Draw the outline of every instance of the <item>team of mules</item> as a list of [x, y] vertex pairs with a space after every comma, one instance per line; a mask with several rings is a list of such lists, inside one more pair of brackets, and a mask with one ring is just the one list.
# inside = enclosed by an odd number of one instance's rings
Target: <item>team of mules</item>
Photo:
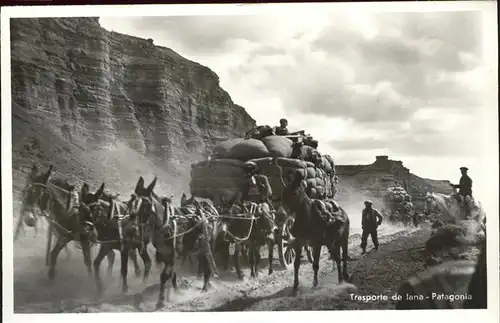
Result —
[[[47, 253], [50, 280], [55, 278], [57, 258], [61, 250], [71, 241], [76, 241], [81, 247], [85, 264], [89, 274], [93, 273], [99, 295], [104, 290], [100, 274], [100, 264], [104, 258], [108, 257], [108, 274], [111, 274], [115, 256], [113, 250], [119, 250], [121, 257], [122, 292], [127, 292], [128, 257], [134, 262], [136, 276], [141, 275], [136, 255], [137, 251], [144, 263], [143, 281], [147, 280], [151, 271], [152, 261], [147, 249], [150, 244], [155, 250], [155, 262], [164, 265], [160, 275], [160, 292], [157, 307], [162, 308], [165, 298], [165, 284], [172, 282], [167, 291], [167, 300], [171, 291], [177, 289], [176, 263], [183, 262], [194, 253], [198, 259], [198, 272], [204, 276], [203, 292], [209, 288], [211, 276], [219, 276], [212, 252], [221, 251], [229, 259], [229, 244], [235, 244], [233, 259], [237, 274], [241, 279], [242, 275], [239, 262], [239, 254], [247, 250], [252, 278], [258, 276], [261, 247], [267, 245], [269, 253], [269, 274], [273, 273], [272, 260], [277, 231], [275, 213], [268, 204], [247, 204], [239, 205], [227, 200], [219, 211], [226, 212], [222, 216], [212, 203], [182, 196], [181, 206], [173, 206], [171, 197], [160, 197], [153, 191], [157, 182], [156, 176], [149, 185], [145, 186], [144, 179], [140, 177], [129, 200], [123, 202], [118, 200], [118, 195], [112, 195], [104, 192], [104, 183], [93, 193], [85, 182], [79, 192], [64, 180], [53, 178], [53, 166], [41, 174], [34, 165], [23, 193], [20, 222], [16, 228], [16, 238], [23, 221], [28, 227], [35, 227], [40, 215], [34, 209], [40, 209], [49, 222]], [[326, 245], [337, 264], [340, 282], [348, 277], [346, 268], [347, 240], [349, 233], [349, 221], [347, 215], [335, 202], [309, 199], [302, 187], [300, 174], [290, 173], [292, 180], [284, 186], [283, 207], [296, 216], [295, 235], [295, 251], [298, 256], [306, 244], [313, 247], [314, 286], [318, 285], [317, 276], [321, 246]], [[100, 248], [92, 266], [90, 252], [92, 244], [97, 244]], [[298, 272], [300, 261], [300, 255], [295, 262], [295, 273], [294, 290], [298, 285]], [[342, 247], [344, 264], [340, 266], [340, 251]], [[56, 241], [52, 247], [53, 235]]]
[[[79, 192], [64, 180], [53, 178], [53, 166], [43, 173], [33, 166], [22, 194], [21, 216], [15, 230], [16, 239], [23, 225], [36, 228], [40, 215], [39, 211], [49, 222], [46, 262], [49, 268], [48, 275], [51, 280], [55, 278], [57, 257], [70, 241], [76, 241], [81, 247], [85, 264], [89, 275], [93, 272], [98, 292], [102, 294], [103, 286], [99, 271], [100, 264], [104, 258], [108, 257], [108, 274], [111, 274], [115, 256], [114, 249], [121, 253], [121, 274], [123, 291], [127, 292], [128, 257], [134, 262], [136, 276], [141, 275], [136, 253], [140, 255], [144, 263], [143, 281], [147, 280], [151, 271], [152, 261], [147, 250], [148, 244], [155, 248], [155, 262], [164, 266], [160, 276], [160, 292], [156, 308], [162, 308], [165, 298], [165, 285], [170, 281], [172, 286], [167, 289], [167, 300], [172, 290], [177, 290], [177, 275], [175, 266], [179, 261], [183, 263], [191, 254], [198, 257], [198, 273], [204, 276], [203, 292], [209, 288], [211, 276], [219, 276], [212, 252], [220, 252], [224, 255], [226, 269], [229, 256], [229, 244], [235, 244], [233, 259], [238, 277], [242, 277], [238, 255], [247, 249], [252, 278], [258, 275], [260, 258], [260, 248], [267, 244], [269, 251], [269, 274], [272, 274], [273, 247], [276, 239], [276, 217], [279, 213], [271, 211], [269, 205], [252, 203], [239, 205], [225, 199], [218, 211], [210, 201], [200, 201], [192, 197], [188, 199], [183, 194], [180, 207], [172, 205], [172, 197], [159, 197], [154, 191], [157, 179], [146, 186], [141, 176], [129, 200], [125, 202], [118, 201], [118, 195], [112, 195], [104, 192], [104, 183], [93, 194], [85, 182]], [[322, 246], [326, 246], [337, 267], [339, 283], [349, 279], [347, 269], [350, 222], [346, 213], [334, 200], [312, 199], [307, 196], [304, 186], [302, 172], [295, 170], [281, 177], [283, 187], [281, 199], [283, 209], [289, 214], [295, 214], [295, 223], [290, 233], [295, 237], [292, 243], [295, 251], [293, 292], [297, 290], [299, 283], [299, 272], [302, 250], [308, 246], [312, 247], [312, 259], [314, 275], [313, 286], [318, 286], [319, 260]], [[437, 207], [453, 220], [461, 221], [462, 210], [458, 200], [452, 196], [427, 194], [426, 209]], [[468, 218], [484, 225], [485, 215], [480, 203], [471, 204]], [[99, 244], [99, 250], [92, 267], [90, 250], [93, 243]], [[52, 247], [53, 236], [56, 241]]]

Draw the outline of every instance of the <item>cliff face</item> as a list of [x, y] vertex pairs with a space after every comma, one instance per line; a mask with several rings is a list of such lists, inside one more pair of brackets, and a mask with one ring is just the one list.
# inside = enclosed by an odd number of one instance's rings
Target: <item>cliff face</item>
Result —
[[[92, 149], [112, 148], [123, 143], [158, 164], [173, 170], [180, 167], [195, 156], [202, 158], [211, 147], [224, 139], [239, 136], [256, 124], [243, 108], [233, 103], [230, 97], [219, 85], [218, 76], [208, 68], [180, 56], [170, 49], [153, 45], [152, 41], [107, 31], [100, 27], [97, 18], [11, 19], [11, 53], [13, 118], [20, 114], [41, 127], [46, 127], [72, 144]], [[13, 138], [14, 144], [23, 138]]]
[[[339, 191], [336, 195], [340, 201], [345, 201], [354, 202], [353, 199], [368, 198], [374, 199], [380, 202], [387, 191], [387, 188], [398, 185], [403, 187], [411, 196], [413, 202], [417, 209], [423, 208], [423, 199], [426, 192], [436, 192], [450, 195], [453, 191], [448, 180], [434, 180], [422, 178], [411, 173], [409, 169], [405, 167], [401, 161], [390, 160], [387, 156], [377, 156], [374, 163], [367, 165], [337, 165], [336, 170], [339, 181]], [[360, 205], [363, 201], [357, 201]]]

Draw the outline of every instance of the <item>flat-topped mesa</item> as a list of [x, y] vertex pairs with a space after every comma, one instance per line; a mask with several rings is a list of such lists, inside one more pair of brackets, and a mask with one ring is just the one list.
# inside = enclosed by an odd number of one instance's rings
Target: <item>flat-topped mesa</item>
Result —
[[255, 120], [240, 106], [234, 104], [227, 92], [220, 88], [218, 76], [208, 68], [184, 58], [168, 48], [154, 45], [154, 41], [108, 31], [100, 26], [96, 17], [86, 18], [49, 18], [11, 19], [11, 47], [13, 118], [21, 108], [25, 114], [76, 144], [94, 149], [114, 147], [117, 141], [123, 142], [142, 154], [170, 164], [181, 164], [197, 155], [205, 156], [207, 150], [224, 139], [244, 136], [245, 131], [255, 126]]
[[401, 186], [409, 193], [417, 209], [423, 208], [423, 199], [426, 192], [437, 192], [447, 194], [453, 193], [449, 181], [445, 180], [434, 180], [422, 178], [411, 173], [409, 169], [404, 166], [402, 161], [398, 160], [392, 160], [386, 155], [380, 155], [375, 157], [375, 161], [371, 164], [365, 165], [336, 165], [336, 173], [339, 178], [339, 200], [346, 199], [352, 194], [353, 190], [377, 198], [381, 198], [386, 192], [389, 187], [396, 186]]

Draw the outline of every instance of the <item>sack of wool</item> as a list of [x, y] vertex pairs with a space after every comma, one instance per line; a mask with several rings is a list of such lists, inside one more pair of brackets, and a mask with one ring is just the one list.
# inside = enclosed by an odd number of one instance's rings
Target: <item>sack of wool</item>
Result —
[[212, 158], [226, 158], [230, 157], [230, 153], [232, 148], [238, 143], [239, 143], [245, 140], [241, 138], [237, 138], [233, 139], [230, 139], [222, 142], [215, 146], [211, 155]]
[[324, 155], [324, 156], [326, 159], [330, 164], [330, 166], [332, 170], [333, 175], [335, 175], [335, 163], [333, 159], [330, 155]]
[[297, 159], [310, 162], [314, 164], [312, 165], [320, 166], [321, 162], [321, 154], [315, 149], [309, 146], [305, 146], [305, 145], [298, 143], [294, 143], [291, 158]]
[[303, 142], [305, 146], [309, 146], [315, 149], [319, 148], [318, 147], [318, 141], [310, 137], [307, 137], [303, 139]]
[[326, 184], [324, 179], [322, 178], [318, 178], [318, 177], [314, 180], [316, 180], [315, 182], [315, 186], [319, 186], [324, 187]]
[[216, 146], [214, 149], [213, 157], [218, 158], [226, 158], [244, 160], [244, 161], [255, 158], [267, 157], [269, 156], [269, 152], [265, 146], [260, 140], [254, 139], [232, 139], [223, 142]]
[[328, 177], [326, 177], [325, 182], [325, 191], [326, 195], [328, 198], [332, 198], [333, 196], [333, 192], [331, 179]]
[[307, 179], [311, 178], [315, 178], [317, 175], [316, 169], [313, 167], [307, 167]]
[[318, 194], [316, 188], [312, 187], [311, 187], [307, 189], [306, 188], [306, 192], [310, 199], [311, 198], [317, 198]]
[[307, 186], [308, 187], [315, 187], [316, 185], [316, 178], [310, 178], [306, 180]]
[[326, 173], [330, 173], [332, 172], [332, 168], [330, 162], [325, 158], [327, 157], [323, 156], [321, 158], [321, 169], [323, 169]]
[[228, 157], [232, 158], [246, 161], [252, 159], [265, 157], [269, 157], [269, 152], [263, 142], [259, 140], [253, 139], [249, 139], [236, 143], [231, 149]]
[[266, 147], [272, 157], [279, 157], [290, 158], [292, 154], [292, 146], [293, 142], [285, 136], [268, 136], [261, 139], [263, 143]]

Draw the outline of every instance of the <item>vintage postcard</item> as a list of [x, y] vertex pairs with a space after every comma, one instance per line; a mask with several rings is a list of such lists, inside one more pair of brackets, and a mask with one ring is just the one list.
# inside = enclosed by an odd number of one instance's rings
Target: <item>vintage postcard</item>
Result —
[[2, 137], [3, 309], [6, 322], [34, 320], [88, 320], [87, 312], [98, 320], [121, 319], [126, 311], [157, 319], [235, 320], [266, 322], [280, 320], [368, 320], [420, 322], [427, 317], [438, 320], [498, 322], [498, 226], [498, 45], [496, 2], [354, 3], [231, 5], [201, 5], [6, 7], [1, 11], [2, 59]]

